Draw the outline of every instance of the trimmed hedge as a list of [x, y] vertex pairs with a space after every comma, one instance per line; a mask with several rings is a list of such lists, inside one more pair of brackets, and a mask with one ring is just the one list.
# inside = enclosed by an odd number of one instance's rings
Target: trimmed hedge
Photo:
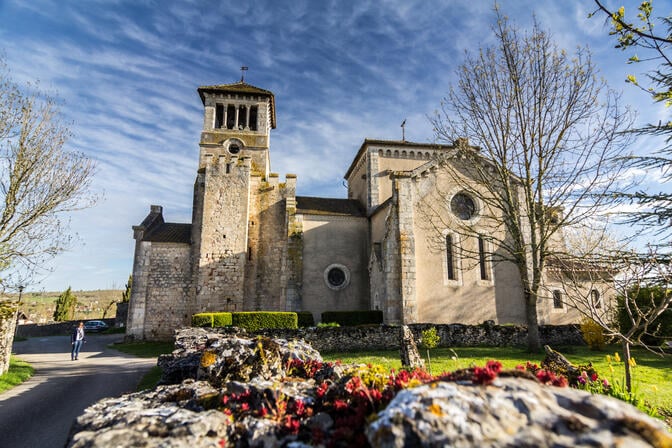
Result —
[[308, 311], [301, 311], [296, 313], [297, 314], [298, 322], [298, 327], [303, 328], [310, 327], [314, 327], [315, 325], [314, 318], [312, 313]]
[[232, 313], [228, 312], [218, 312], [216, 313], [199, 313], [192, 315], [192, 327], [209, 327], [211, 328], [218, 327], [232, 326]]
[[243, 328], [249, 331], [254, 331], [271, 328], [290, 329], [298, 329], [298, 320], [297, 313], [293, 312], [267, 312], [259, 311], [257, 312], [236, 312], [232, 313], [232, 325], [236, 327]]
[[383, 324], [383, 312], [379, 310], [371, 310], [369, 311], [326, 311], [321, 314], [321, 321], [324, 323], [328, 323], [335, 322], [342, 326], [352, 326], [372, 324]]

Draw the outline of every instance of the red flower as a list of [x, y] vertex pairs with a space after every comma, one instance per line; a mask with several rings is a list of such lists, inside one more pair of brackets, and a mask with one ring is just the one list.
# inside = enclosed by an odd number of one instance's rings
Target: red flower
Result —
[[319, 398], [323, 398], [328, 390], [328, 386], [329, 387], [326, 381], [320, 384], [316, 390], [316, 396]]
[[348, 405], [346, 401], [336, 399], [333, 404], [335, 409], [338, 411], [344, 410], [348, 409]]

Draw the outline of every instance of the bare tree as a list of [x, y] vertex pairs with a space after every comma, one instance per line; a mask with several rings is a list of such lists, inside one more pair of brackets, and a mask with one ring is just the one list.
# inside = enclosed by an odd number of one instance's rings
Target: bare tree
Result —
[[69, 129], [63, 122], [55, 99], [42, 93], [33, 86], [20, 87], [11, 80], [6, 64], [0, 58], [0, 270], [23, 268], [30, 270], [67, 248], [70, 239], [64, 219], [69, 212], [93, 205], [95, 198], [89, 190], [94, 170], [94, 163], [83, 154], [66, 150], [64, 146], [70, 135]]
[[[652, 344], [649, 338], [657, 338], [661, 332], [660, 318], [672, 304], [672, 266], [668, 255], [659, 255], [654, 250], [645, 255], [623, 252], [617, 257], [612, 254], [607, 258], [595, 259], [578, 269], [565, 265], [561, 271], [563, 287], [567, 293], [564, 299], [566, 305], [576, 310], [586, 317], [591, 319], [603, 329], [607, 337], [617, 339], [621, 345], [625, 370], [626, 391], [632, 392], [631, 355], [630, 346], [641, 346], [648, 350], [663, 355], [662, 350], [656, 344]], [[612, 301], [604, 301], [595, 285], [604, 284], [602, 276], [606, 272], [611, 272], [618, 298], [616, 304]]]
[[[633, 118], [620, 106], [618, 96], [599, 78], [588, 49], [580, 47], [572, 56], [558, 48], [547, 33], [541, 30], [535, 20], [531, 32], [519, 32], [496, 7], [497, 21], [494, 28], [497, 46], [482, 49], [476, 54], [467, 53], [465, 62], [459, 67], [457, 84], [452, 87], [432, 121], [438, 140], [453, 142], [462, 136], [481, 148], [459, 148], [450, 158], [464, 160], [469, 167], [467, 176], [475, 181], [464, 186], [481, 204], [479, 214], [484, 218], [476, 224], [469, 220], [461, 221], [456, 231], [468, 236], [480, 235], [486, 242], [493, 263], [511, 262], [515, 265], [522, 285], [528, 330], [528, 348], [533, 351], [540, 350], [537, 305], [542, 298], [543, 274], [549, 258], [568, 255], [562, 241], [562, 229], [569, 226], [588, 225], [609, 206], [613, 198], [608, 193], [616, 189], [618, 183], [626, 178], [622, 164], [615, 162], [626, 153], [628, 137], [620, 132], [631, 124]], [[466, 175], [449, 163], [442, 163], [445, 173], [459, 181]], [[449, 203], [445, 198], [433, 204]], [[484, 230], [485, 222], [492, 228]]]

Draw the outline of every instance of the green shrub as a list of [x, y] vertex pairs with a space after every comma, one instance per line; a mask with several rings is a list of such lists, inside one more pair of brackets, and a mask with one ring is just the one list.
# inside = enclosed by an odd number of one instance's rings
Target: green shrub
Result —
[[296, 313], [297, 314], [298, 322], [298, 327], [302, 328], [315, 326], [314, 318], [312, 313], [308, 311], [301, 311]]
[[294, 329], [298, 328], [298, 320], [297, 313], [293, 312], [267, 312], [260, 311], [256, 312], [236, 312], [232, 313], [232, 325], [236, 327], [243, 328], [249, 331], [255, 331], [263, 329], [271, 328]]
[[335, 322], [342, 326], [352, 326], [372, 324], [381, 324], [383, 321], [383, 313], [379, 310], [371, 310], [367, 311], [326, 311], [321, 314], [321, 322]]
[[338, 327], [340, 327], [340, 325], [336, 322], [323, 323], [325, 322], [321, 323], [320, 323], [316, 326], [319, 328]]
[[192, 327], [207, 327], [209, 328], [218, 327], [232, 326], [232, 313], [228, 312], [218, 312], [216, 313], [197, 313], [192, 316]]
[[[669, 290], [659, 286], [640, 287], [635, 298], [632, 291], [630, 297], [631, 310], [635, 305], [644, 312], [651, 309], [652, 302], [657, 305], [670, 294]], [[648, 344], [657, 344], [661, 343], [665, 340], [672, 338], [672, 309], [668, 308], [656, 319], [649, 326], [650, 331], [655, 331], [657, 335], [653, 336], [646, 335], [641, 339]], [[620, 330], [623, 334], [630, 330], [632, 324], [626, 310], [623, 296], [617, 297], [617, 317]]]
[[592, 350], [602, 350], [607, 342], [604, 333], [603, 328], [592, 319], [585, 317], [580, 321], [580, 329], [584, 340], [590, 348]]
[[213, 327], [224, 327], [232, 325], [232, 312], [218, 312], [213, 314]]

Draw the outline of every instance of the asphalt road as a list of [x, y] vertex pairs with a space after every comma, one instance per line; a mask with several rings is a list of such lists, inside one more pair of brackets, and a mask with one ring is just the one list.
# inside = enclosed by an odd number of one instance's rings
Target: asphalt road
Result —
[[102, 398], [135, 391], [140, 378], [156, 364], [156, 359], [133, 357], [107, 347], [111, 343], [122, 339], [122, 335], [97, 335], [87, 334], [87, 343], [83, 345], [78, 361], [70, 361], [70, 336], [58, 336], [31, 338], [25, 341], [15, 342], [13, 352], [20, 358], [30, 363], [35, 369], [34, 376], [24, 383], [0, 395], [0, 448], [61, 448], [65, 445], [70, 428], [75, 418], [81, 414], [85, 408]]

